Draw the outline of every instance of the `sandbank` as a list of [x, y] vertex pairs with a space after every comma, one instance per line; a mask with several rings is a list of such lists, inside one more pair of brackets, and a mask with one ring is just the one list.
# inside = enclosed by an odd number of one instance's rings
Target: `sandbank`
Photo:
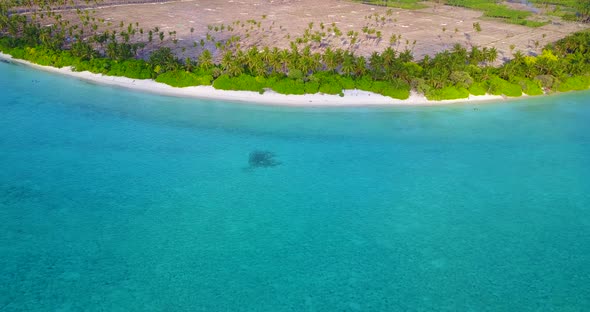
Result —
[[425, 96], [412, 91], [410, 97], [405, 100], [401, 100], [361, 90], [344, 90], [344, 96], [323, 94], [287, 95], [277, 93], [271, 90], [266, 91], [262, 94], [249, 91], [228, 91], [215, 89], [211, 86], [199, 86], [180, 88], [173, 87], [150, 79], [143, 80], [97, 74], [86, 71], [82, 72], [72, 71], [70, 67], [57, 68], [35, 64], [28, 61], [17, 59], [9, 55], [0, 52], [0, 59], [29, 66], [34, 68], [77, 78], [86, 81], [99, 84], [129, 89], [137, 91], [169, 96], [230, 101], [235, 102], [246, 102], [256, 104], [287, 106], [320, 106], [324, 107], [333, 106], [337, 107], [348, 106], [382, 106], [405, 105], [440, 105], [458, 103], [493, 101], [504, 101], [506, 97], [491, 95], [475, 96], [471, 95], [465, 99], [436, 101], [428, 100]]

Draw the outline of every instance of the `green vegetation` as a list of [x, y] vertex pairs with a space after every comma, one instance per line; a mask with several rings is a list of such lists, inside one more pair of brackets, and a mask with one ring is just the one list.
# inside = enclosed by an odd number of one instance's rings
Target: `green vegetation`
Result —
[[549, 11], [546, 14], [560, 17], [566, 20], [585, 22], [587, 23], [590, 22], [590, 0], [528, 0], [533, 3], [538, 7]]
[[512, 9], [505, 5], [499, 4], [495, 1], [485, 0], [447, 0], [447, 5], [462, 7], [476, 10], [483, 11], [485, 17], [496, 18], [509, 23], [532, 27], [539, 27], [548, 24], [545, 22], [533, 21], [528, 19], [532, 14], [532, 12]]
[[513, 97], [518, 97], [522, 95], [522, 88], [517, 84], [512, 83], [508, 81], [496, 76], [492, 76], [487, 82], [488, 89], [488, 93], [495, 95], [503, 95]]
[[471, 94], [468, 90], [462, 87], [450, 86], [440, 89], [432, 89], [428, 91], [425, 95], [429, 100], [434, 100], [438, 101], [443, 100], [447, 100], [462, 99], [466, 98]]
[[484, 83], [478, 83], [476, 82], [470, 86], [468, 90], [470, 94], [477, 96], [479, 96], [486, 95], [488, 90]]
[[[446, 0], [447, 5], [463, 7], [476, 10], [483, 11], [485, 17], [500, 19], [508, 23], [516, 24], [531, 27], [539, 27], [549, 23], [544, 21], [537, 21], [529, 19], [533, 13], [529, 11], [513, 9], [497, 1], [489, 0]], [[566, 20], [573, 21], [590, 22], [590, 0], [527, 0], [538, 8], [543, 10], [545, 15], [558, 17]]]
[[[345, 89], [356, 89], [369, 91], [398, 99], [407, 99], [412, 90], [422, 93], [429, 99], [438, 100], [466, 98], [470, 95], [494, 94], [515, 97], [523, 94], [536, 95], [548, 92], [587, 89], [590, 85], [590, 31], [579, 32], [548, 46], [537, 56], [526, 56], [517, 50], [512, 60], [499, 67], [493, 67], [499, 55], [495, 48], [464, 47], [458, 44], [449, 50], [415, 62], [410, 49], [398, 50], [397, 40], [381, 52], [375, 52], [368, 57], [358, 56], [350, 49], [326, 49], [321, 54], [311, 49], [317, 42], [292, 42], [289, 49], [268, 48], [270, 47], [242, 49], [234, 36], [226, 42], [216, 42], [208, 32], [207, 43], [201, 44], [200, 53], [181, 61], [161, 40], [153, 40], [165, 35], [157, 28], [150, 30], [147, 41], [137, 37], [145, 32], [136, 24], [121, 25], [117, 31], [99, 30], [98, 26], [87, 24], [86, 28], [71, 24], [47, 7], [39, 12], [44, 12], [44, 24], [49, 19], [56, 21], [50, 26], [41, 26], [39, 13], [28, 16], [9, 13], [9, 6], [0, 2], [0, 51], [34, 63], [58, 67], [71, 66], [73, 70], [140, 79], [152, 79], [176, 87], [207, 85], [224, 90], [244, 90], [262, 93], [269, 89], [284, 94], [322, 93], [343, 95]], [[94, 21], [87, 11], [78, 11], [81, 22]], [[229, 29], [243, 24], [238, 21], [229, 26], [225, 25], [209, 28]], [[259, 27], [260, 23], [253, 20], [246, 23], [252, 28]], [[175, 32], [169, 32], [171, 39], [175, 43]], [[310, 24], [308, 29], [311, 36], [314, 25]], [[212, 53], [208, 48], [214, 44], [216, 48]], [[141, 51], [146, 61], [137, 57]], [[331, 31], [335, 32], [336, 25], [331, 25]], [[353, 30], [351, 37], [358, 36]], [[320, 30], [327, 25], [320, 24]], [[368, 29], [364, 33], [374, 33]], [[374, 19], [382, 19], [373, 15]]]
[[246, 74], [242, 74], [236, 77], [232, 77], [226, 74], [223, 74], [213, 81], [213, 85], [216, 89], [227, 90], [234, 90], [253, 91], [262, 93], [267, 86], [265, 77], [254, 77]]
[[424, 0], [354, 0], [360, 2], [367, 4], [399, 8], [412, 10], [426, 8], [427, 6], [421, 3]]
[[209, 73], [203, 72], [198, 73], [188, 72], [184, 70], [175, 70], [160, 74], [154, 79], [158, 82], [164, 83], [174, 87], [183, 87], [205, 85], [211, 85], [213, 78]]
[[518, 84], [521, 88], [524, 93], [528, 95], [534, 96], [543, 94], [543, 90], [539, 82], [531, 79], [525, 78], [521, 78], [523, 79], [516, 79]]
[[558, 84], [557, 90], [561, 92], [565, 92], [575, 90], [579, 91], [582, 90], [588, 89], [590, 86], [590, 77], [588, 76], [577, 76], [575, 77], [568, 77]]

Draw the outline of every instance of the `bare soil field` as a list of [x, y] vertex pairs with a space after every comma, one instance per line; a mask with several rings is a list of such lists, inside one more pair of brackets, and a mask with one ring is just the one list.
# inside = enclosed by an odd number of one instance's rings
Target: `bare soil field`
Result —
[[[519, 50], [527, 54], [538, 54], [543, 46], [569, 34], [590, 27], [586, 24], [554, 20], [545, 26], [534, 28], [504, 23], [500, 21], [482, 18], [482, 12], [426, 2], [428, 8], [418, 10], [390, 9], [385, 7], [369, 5], [343, 0], [184, 0], [164, 3], [113, 5], [96, 8], [96, 16], [111, 23], [111, 28], [116, 29], [122, 20], [125, 24], [138, 22], [140, 27], [146, 30], [156, 27], [167, 34], [163, 44], [174, 48], [180, 57], [194, 56], [202, 47], [197, 44], [201, 39], [206, 40], [208, 34], [220, 42], [236, 35], [240, 36], [240, 47], [245, 48], [253, 46], [286, 48], [313, 23], [311, 32], [319, 31], [325, 33], [321, 43], [312, 46], [316, 52], [329, 46], [350, 49], [358, 55], [368, 55], [375, 51], [381, 51], [390, 45], [398, 50], [411, 49], [417, 59], [450, 48], [457, 42], [465, 46], [496, 47], [499, 61], [511, 58], [512, 52]], [[359, 33], [353, 45], [347, 33], [352, 30]], [[363, 27], [380, 32], [379, 38], [375, 33], [369, 35], [362, 32]], [[215, 44], [211, 41], [203, 47], [215, 51]], [[333, 32], [333, 24], [343, 33], [339, 36]], [[481, 31], [476, 31], [472, 25], [477, 22], [481, 25]], [[399, 36], [395, 43], [389, 42], [392, 35]], [[227, 31], [227, 25], [232, 25], [233, 31]], [[171, 31], [176, 31], [175, 36], [168, 36]], [[214, 26], [220, 27], [216, 32]], [[322, 23], [325, 29], [319, 28]]]

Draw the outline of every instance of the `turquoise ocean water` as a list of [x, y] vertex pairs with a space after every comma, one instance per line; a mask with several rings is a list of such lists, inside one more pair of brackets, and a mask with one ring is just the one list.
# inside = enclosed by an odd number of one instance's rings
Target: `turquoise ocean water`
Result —
[[[0, 311], [590, 311], [590, 92], [576, 93], [495, 104], [470, 104], [439, 107], [366, 108], [282, 108], [155, 96], [101, 86], [0, 62]], [[273, 167], [249, 166], [252, 151], [269, 151], [279, 164]]]

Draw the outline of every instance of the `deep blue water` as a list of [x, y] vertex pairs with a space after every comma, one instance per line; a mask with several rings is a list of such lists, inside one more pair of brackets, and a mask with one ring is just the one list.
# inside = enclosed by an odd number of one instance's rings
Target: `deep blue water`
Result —
[[[590, 92], [584, 92], [503, 103], [433, 107], [321, 109], [281, 108], [154, 96], [96, 85], [0, 62], [0, 311], [590, 311]], [[272, 167], [249, 167], [249, 155], [254, 150], [270, 151], [279, 165]]]

